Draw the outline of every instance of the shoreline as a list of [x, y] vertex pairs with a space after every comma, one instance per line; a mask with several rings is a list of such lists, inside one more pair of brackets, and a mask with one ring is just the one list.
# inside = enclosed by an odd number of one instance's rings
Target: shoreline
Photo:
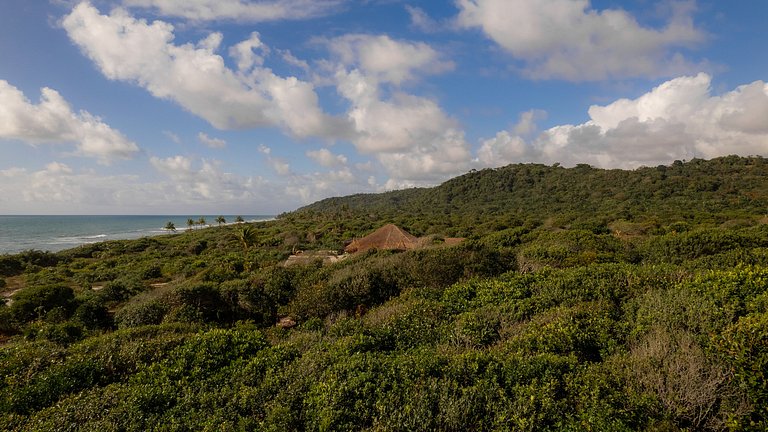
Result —
[[[187, 216], [146, 215], [134, 216], [103, 215], [91, 216], [51, 216], [47, 215], [27, 216], [10, 215], [12, 216], [0, 216], [0, 255], [12, 255], [31, 250], [55, 253], [80, 246], [115, 240], [133, 240], [148, 237], [179, 234], [190, 230], [186, 224]], [[276, 220], [276, 215], [245, 215], [243, 223], [267, 222]], [[216, 216], [201, 216], [206, 219], [214, 221], [203, 226], [195, 225], [191, 230], [214, 228], [219, 226], [215, 221]], [[165, 230], [164, 225], [170, 221], [176, 225], [176, 231]], [[239, 224], [231, 221], [237, 216], [225, 216], [228, 221], [221, 226]]]

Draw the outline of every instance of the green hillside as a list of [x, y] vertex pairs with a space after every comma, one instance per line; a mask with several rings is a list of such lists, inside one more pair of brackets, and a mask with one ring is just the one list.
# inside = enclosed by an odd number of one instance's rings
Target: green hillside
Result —
[[768, 173], [768, 160], [761, 157], [744, 158], [730, 156], [707, 161], [697, 159], [684, 163], [677, 161], [673, 165], [633, 170], [603, 170], [584, 165], [568, 168], [535, 164], [520, 164], [471, 172], [432, 188], [402, 190], [378, 194], [363, 194], [323, 200], [298, 210], [298, 212], [338, 212], [341, 208], [370, 213], [383, 218], [403, 217], [404, 213], [422, 217], [448, 217], [454, 226], [466, 217], [482, 220], [517, 218], [524, 221], [540, 221], [555, 216], [577, 221], [590, 220], [685, 221], [708, 222], [729, 220], [742, 215], [748, 216], [768, 212], [768, 191], [765, 186]]
[[[0, 306], [0, 430], [143, 430], [313, 430], [331, 431], [640, 430], [768, 430], [768, 160], [732, 156], [629, 171], [522, 164], [468, 173], [436, 187], [327, 199], [267, 222], [224, 226], [138, 240], [104, 242], [57, 253], [33, 251], [0, 257], [0, 290], [7, 299]], [[287, 267], [282, 264], [296, 250], [341, 250], [347, 240], [365, 235], [386, 223], [395, 223], [422, 239], [422, 248], [406, 251], [371, 250], [325, 266], [318, 260]], [[464, 237], [459, 245], [444, 245], [447, 237]]]

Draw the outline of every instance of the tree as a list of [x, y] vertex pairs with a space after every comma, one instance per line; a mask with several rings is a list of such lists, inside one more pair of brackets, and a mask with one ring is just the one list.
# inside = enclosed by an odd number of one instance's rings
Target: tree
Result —
[[164, 228], [166, 230], [170, 231], [175, 232], [176, 230], [175, 224], [171, 221], [168, 221]]
[[236, 215], [235, 222], [240, 223], [244, 222], [244, 221], [243, 217], [238, 215], [237, 217]]
[[241, 244], [245, 252], [246, 252], [256, 243], [257, 239], [257, 233], [255, 229], [250, 225], [246, 225], [236, 232], [237, 239]]
[[197, 223], [198, 224], [202, 227], [204, 227], [206, 225], [206, 221], [204, 217], [201, 216], [198, 220]]
[[218, 216], [216, 219], [216, 223], [217, 222], [219, 226], [226, 223], [226, 219], [222, 216]]
[[189, 230], [192, 230], [195, 224], [195, 222], [192, 218], [188, 218], [187, 221], [187, 225]]

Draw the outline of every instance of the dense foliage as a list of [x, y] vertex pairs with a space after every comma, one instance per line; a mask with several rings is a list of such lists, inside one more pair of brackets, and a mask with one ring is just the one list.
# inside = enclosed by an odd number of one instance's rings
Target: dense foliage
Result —
[[[768, 163], [761, 158], [729, 157], [627, 171], [521, 165], [469, 173], [437, 187], [325, 200], [269, 222], [230, 225], [132, 241], [107, 241], [54, 254], [34, 251], [0, 257], [0, 288], [9, 300], [0, 305], [0, 430], [375, 430], [379, 431], [484, 430], [764, 430], [768, 429]], [[368, 251], [327, 266], [318, 261], [286, 268], [282, 263], [294, 249], [341, 249], [345, 241], [390, 222], [431, 240], [431, 246], [406, 252]], [[442, 237], [468, 237], [456, 246], [443, 246]], [[286, 316], [297, 326], [275, 324]]]

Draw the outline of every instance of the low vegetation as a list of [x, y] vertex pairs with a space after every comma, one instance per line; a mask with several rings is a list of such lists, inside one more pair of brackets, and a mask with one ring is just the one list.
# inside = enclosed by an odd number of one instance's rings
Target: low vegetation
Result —
[[[109, 241], [55, 253], [32, 251], [0, 257], [0, 288], [7, 298], [0, 307], [0, 430], [329, 430], [415, 431], [450, 430], [728, 430], [763, 431], [768, 425], [768, 160], [729, 157], [627, 171], [521, 165], [469, 173], [437, 187], [325, 200], [267, 222], [233, 225], [129, 241]], [[288, 267], [280, 265], [295, 250], [342, 250], [345, 241], [364, 235], [387, 223], [395, 223], [415, 235], [432, 237], [435, 245], [405, 252], [370, 250], [328, 266], [318, 262]], [[443, 246], [442, 237], [466, 237], [459, 245]], [[295, 326], [276, 326], [286, 316]]]

